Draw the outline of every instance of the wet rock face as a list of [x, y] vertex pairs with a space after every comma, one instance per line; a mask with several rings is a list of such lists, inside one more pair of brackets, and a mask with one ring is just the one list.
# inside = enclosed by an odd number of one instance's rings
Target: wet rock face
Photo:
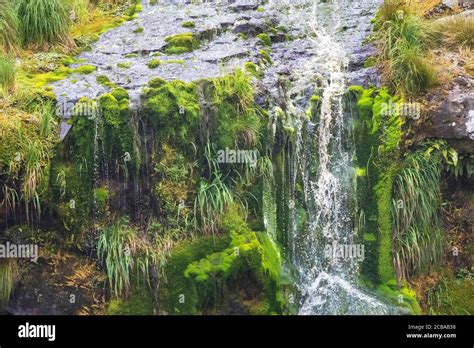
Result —
[[469, 153], [474, 153], [474, 94], [472, 93], [474, 85], [474, 78], [466, 77], [458, 77], [453, 82], [452, 87], [449, 88], [449, 93], [445, 96], [439, 97], [443, 99], [440, 104], [433, 110], [429, 114], [428, 136], [447, 140], [457, 149], [462, 152]]
[[[243, 67], [246, 62], [261, 63], [261, 49], [267, 50], [273, 63], [265, 68], [265, 76], [262, 82], [263, 90], [259, 92], [278, 98], [277, 83], [280, 77], [289, 79], [318, 53], [314, 32], [308, 24], [314, 22], [314, 26], [323, 25], [330, 30], [339, 30], [338, 36], [341, 43], [347, 49], [349, 70], [353, 71], [349, 77], [350, 84], [378, 84], [370, 77], [377, 71], [364, 68], [363, 63], [372, 52], [370, 48], [362, 48], [362, 42], [370, 30], [370, 20], [361, 20], [373, 16], [374, 1], [365, 2], [346, 0], [342, 1], [337, 16], [331, 14], [335, 5], [308, 0], [299, 0], [292, 3], [281, 1], [271, 1], [266, 4], [255, 1], [242, 0], [237, 2], [225, 1], [194, 3], [169, 3], [150, 5], [147, 1], [143, 1], [143, 10], [137, 18], [107, 32], [87, 51], [76, 57], [82, 62], [73, 66], [92, 65], [98, 69], [89, 75], [73, 75], [52, 85], [60, 105], [73, 105], [82, 97], [93, 99], [107, 92], [111, 89], [97, 82], [97, 77], [105, 75], [118, 87], [124, 87], [130, 95], [132, 106], [139, 107], [142, 90], [150, 80], [158, 77], [167, 80], [177, 79], [189, 82], [204, 78], [214, 78], [237, 67]], [[201, 44], [192, 51], [168, 55], [166, 37], [190, 32]], [[272, 42], [271, 51], [256, 36], [262, 33], [266, 33]], [[61, 134], [63, 139], [71, 126], [63, 121]], [[152, 59], [161, 61], [157, 67], [151, 69], [148, 64]], [[70, 117], [70, 113], [63, 113], [65, 121]], [[191, 26], [182, 25], [191, 22]]]

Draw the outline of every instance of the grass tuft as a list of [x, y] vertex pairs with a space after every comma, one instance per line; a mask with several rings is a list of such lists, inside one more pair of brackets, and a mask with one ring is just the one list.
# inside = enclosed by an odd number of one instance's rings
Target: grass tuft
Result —
[[0, 86], [4, 94], [7, 95], [10, 90], [14, 87], [15, 83], [15, 78], [16, 74], [15, 67], [15, 61], [13, 57], [8, 55], [0, 55]]
[[15, 52], [19, 46], [18, 32], [19, 22], [16, 11], [13, 6], [13, 2], [9, 1], [1, 0], [0, 3], [0, 52]]
[[65, 6], [61, 0], [20, 0], [18, 4], [17, 10], [20, 23], [20, 29], [22, 40], [25, 45], [32, 44], [36, 44], [40, 46], [53, 43], [67, 43], [69, 40], [68, 30], [69, 30], [70, 19]]

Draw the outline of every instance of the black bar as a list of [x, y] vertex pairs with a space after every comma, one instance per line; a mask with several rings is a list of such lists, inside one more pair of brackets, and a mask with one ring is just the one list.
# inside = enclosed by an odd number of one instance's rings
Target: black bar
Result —
[[[22, 346], [31, 345], [74, 345], [90, 347], [92, 345], [117, 345], [126, 344], [134, 347], [150, 342], [159, 346], [183, 344], [192, 346], [209, 345], [281, 345], [292, 346], [306, 344], [313, 345], [317, 344], [370, 345], [378, 345], [385, 344], [398, 345], [434, 346], [445, 345], [450, 347], [459, 346], [473, 347], [474, 339], [474, 321], [472, 317], [464, 316], [307, 316], [232, 316], [116, 316], [112, 317], [102, 316], [92, 317], [70, 316], [59, 317], [3, 316], [0, 320], [0, 348], [16, 345]], [[18, 338], [19, 326], [27, 323], [36, 325], [55, 324], [55, 340], [50, 343], [47, 338]], [[435, 338], [431, 337], [417, 338], [408, 338], [406, 334], [456, 334], [455, 338]], [[409, 330], [409, 325], [417, 327]]]

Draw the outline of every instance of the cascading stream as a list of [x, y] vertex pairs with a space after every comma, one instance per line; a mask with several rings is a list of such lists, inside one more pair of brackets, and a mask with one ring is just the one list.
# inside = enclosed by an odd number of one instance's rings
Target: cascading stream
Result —
[[[389, 314], [389, 307], [358, 289], [356, 285], [358, 257], [363, 257], [361, 246], [354, 245], [354, 233], [352, 209], [353, 171], [352, 162], [352, 150], [347, 132], [349, 117], [344, 111], [344, 95], [347, 90], [347, 69], [351, 53], [345, 45], [350, 41], [350, 34], [346, 30], [347, 26], [345, 12], [354, 7], [369, 9], [374, 6], [373, 1], [347, 1], [322, 3], [313, 0], [312, 7], [313, 11], [302, 10], [295, 6], [291, 9], [292, 15], [307, 26], [307, 34], [312, 38], [314, 46], [311, 58], [295, 72], [287, 103], [288, 111], [292, 114], [297, 132], [295, 166], [303, 182], [304, 196], [303, 204], [306, 208], [307, 220], [305, 229], [298, 228], [293, 224], [291, 240], [292, 259], [299, 276], [299, 286], [302, 297], [298, 314]], [[320, 94], [320, 110], [317, 120], [304, 121], [307, 104], [301, 104], [291, 96], [302, 96], [309, 86], [315, 87], [314, 79], [318, 79]], [[307, 168], [318, 168], [311, 171]]]

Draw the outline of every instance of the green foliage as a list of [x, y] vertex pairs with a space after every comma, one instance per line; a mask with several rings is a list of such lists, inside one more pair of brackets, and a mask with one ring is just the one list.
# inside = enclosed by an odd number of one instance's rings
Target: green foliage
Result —
[[149, 267], [157, 263], [157, 256], [155, 252], [148, 242], [133, 228], [128, 226], [128, 219], [122, 218], [106, 228], [101, 230], [97, 246], [98, 258], [104, 262], [109, 282], [110, 289], [116, 297], [125, 297], [129, 295], [131, 288], [131, 280], [132, 274], [136, 275], [139, 279], [149, 283]]
[[132, 63], [130, 62], [119, 62], [118, 64], [117, 62], [117, 67], [121, 69], [129, 69], [132, 65]]
[[69, 17], [65, 7], [61, 0], [20, 0], [17, 9], [18, 15], [20, 22], [20, 30], [24, 44], [37, 44], [41, 46], [45, 44], [60, 42], [66, 42], [68, 38], [69, 21]]
[[154, 69], [161, 65], [162, 63], [162, 61], [158, 59], [154, 59], [150, 60], [147, 64], [147, 65], [150, 69]]
[[96, 71], [98, 69], [94, 66], [88, 65], [82, 65], [84, 66], [80, 66], [75, 69], [74, 68], [74, 73], [83, 74], [91, 74], [91, 73]]
[[272, 60], [268, 51], [262, 49], [262, 50], [259, 51], [259, 54], [261, 58], [264, 65], [270, 65], [272, 64]]
[[131, 167], [137, 164], [137, 159], [134, 155], [133, 144], [133, 134], [132, 130], [129, 126], [129, 101], [128, 93], [122, 88], [115, 88], [111, 93], [102, 95], [99, 99], [103, 124], [101, 140], [104, 145], [103, 161], [108, 161], [111, 167], [114, 168], [114, 161], [123, 162], [126, 153], [130, 153], [130, 158], [126, 165]]
[[[165, 274], [174, 274], [172, 286], [177, 282], [184, 300], [180, 304], [177, 289], [170, 289], [173, 297], [175, 296], [173, 312], [184, 314], [195, 314], [220, 300], [225, 294], [224, 289], [240, 279], [245, 279], [256, 281], [262, 288], [268, 306], [264, 309], [267, 313], [280, 310], [281, 306], [278, 290], [281, 268], [281, 259], [277, 248], [267, 235], [251, 231], [243, 219], [240, 210], [235, 206], [231, 206], [222, 218], [222, 231], [226, 237], [215, 239], [214, 245], [209, 245], [210, 239], [202, 238], [174, 253], [169, 262]], [[170, 267], [173, 263], [174, 267]]]
[[146, 90], [143, 97], [145, 110], [153, 128], [163, 141], [175, 145], [179, 148], [185, 149], [184, 153], [188, 153], [192, 150], [189, 146], [189, 142], [193, 142], [196, 136], [200, 118], [200, 108], [196, 85], [191, 83], [186, 83], [178, 80], [166, 82], [160, 79], [155, 79], [150, 82], [150, 88]]
[[462, 18], [448, 19], [440, 22], [436, 22], [434, 28], [435, 32], [440, 39], [441, 37], [441, 42], [451, 47], [463, 46], [471, 48], [474, 48], [474, 22], [472, 18], [464, 17], [460, 17]]
[[376, 15], [376, 25], [380, 25], [388, 21], [396, 20], [400, 16], [411, 15], [412, 13], [411, 9], [405, 0], [384, 0], [383, 4], [380, 7]]
[[439, 211], [441, 203], [441, 195], [439, 186], [441, 174], [440, 158], [436, 154], [429, 156], [418, 152], [407, 156], [400, 171], [397, 175], [394, 182], [394, 192], [391, 212], [394, 223], [393, 232], [395, 255], [395, 267], [398, 279], [406, 278], [435, 266], [440, 261], [444, 246], [442, 233], [439, 218]]
[[136, 53], [128, 53], [123, 56], [126, 58], [134, 58], [138, 57], [138, 54]]
[[7, 304], [10, 297], [13, 291], [16, 279], [18, 275], [18, 269], [17, 265], [15, 261], [10, 259], [0, 261], [0, 306], [3, 306]]
[[196, 286], [194, 281], [189, 277], [185, 277], [184, 273], [190, 263], [200, 260], [210, 254], [223, 250], [228, 246], [230, 239], [226, 236], [217, 238], [209, 236], [190, 241], [181, 241], [181, 244], [175, 247], [172, 254], [165, 267], [164, 273], [166, 278], [166, 282], [162, 289], [164, 301], [162, 303], [166, 311], [170, 314], [198, 314], [200, 310], [212, 300], [208, 293], [213, 289], [208, 289], [202, 285]]
[[105, 215], [106, 212], [108, 207], [109, 191], [107, 187], [101, 187], [94, 189], [94, 195], [96, 208], [98, 213]]
[[393, 264], [392, 243], [392, 232], [393, 222], [391, 214], [392, 204], [392, 190], [394, 178], [398, 169], [398, 164], [395, 162], [381, 175], [374, 189], [377, 201], [378, 225], [379, 229], [378, 270], [379, 279], [383, 283], [393, 278], [394, 274]]
[[13, 1], [8, 0], [6, 1], [0, 1], [0, 53], [4, 53], [15, 52], [18, 48], [20, 44], [18, 32], [19, 22], [15, 9], [13, 5]]
[[87, 23], [90, 19], [90, 11], [89, 4], [90, 6], [89, 0], [63, 0], [67, 11], [70, 15], [70, 20], [77, 24], [83, 24]]
[[138, 280], [137, 277], [132, 277], [132, 282], [131, 293], [128, 299], [117, 298], [113, 298], [110, 302], [107, 308], [107, 315], [153, 315], [154, 304], [150, 289]]
[[12, 56], [0, 55], [0, 86], [2, 90], [5, 95], [14, 87], [15, 83], [16, 70], [15, 67], [15, 61]]
[[397, 98], [391, 97], [386, 90], [366, 89], [359, 86], [354, 86], [349, 89], [357, 98], [358, 115], [354, 123], [354, 130], [356, 174], [361, 174], [356, 176], [357, 200], [358, 231], [363, 235], [369, 234], [374, 235], [376, 240], [367, 244], [366, 257], [362, 266], [362, 274], [374, 284], [383, 283], [394, 277], [392, 257], [392, 227], [393, 223], [391, 215], [393, 184], [394, 178], [398, 171], [399, 163], [398, 147], [402, 136], [402, 121], [396, 108], [389, 108], [388, 105], [397, 105]]
[[142, 33], [144, 32], [144, 28], [143, 27], [139, 27], [135, 29], [134, 28], [133, 33]]
[[198, 38], [191, 33], [184, 33], [182, 34], [178, 34], [166, 37], [165, 40], [166, 44], [165, 53], [168, 54], [179, 54], [192, 51], [199, 48], [200, 44]]
[[416, 292], [410, 289], [407, 284], [403, 283], [400, 288], [396, 280], [392, 278], [392, 279], [386, 281], [382, 284], [377, 287], [377, 293], [383, 297], [384, 299], [389, 301], [395, 306], [399, 306], [407, 309], [410, 314], [418, 315], [422, 314], [421, 309], [416, 299]]
[[248, 75], [237, 68], [233, 74], [228, 74], [213, 80], [214, 95], [212, 100], [217, 109], [217, 124], [214, 133], [216, 138], [215, 143], [219, 149], [232, 148], [255, 148], [257, 145], [262, 122], [257, 113], [255, 106], [253, 89]]
[[264, 46], [271, 46], [272, 44], [272, 42], [270, 38], [267, 34], [263, 33], [259, 34], [258, 33], [257, 37]]
[[427, 298], [428, 298], [429, 314], [434, 315], [474, 315], [474, 300], [472, 294], [474, 291], [474, 284], [471, 279], [455, 277], [454, 275], [447, 273], [441, 275], [436, 284], [428, 291]]
[[263, 77], [263, 73], [257, 65], [251, 62], [246, 62], [244, 65], [245, 71], [257, 78], [261, 78]]
[[[402, 163], [399, 153], [399, 144], [403, 135], [402, 130], [403, 122], [399, 115], [398, 100], [390, 96], [386, 90], [365, 89], [358, 87], [354, 87], [350, 90], [357, 96], [358, 118], [355, 123], [354, 132], [356, 142], [356, 165], [365, 174], [357, 177], [360, 229], [365, 234], [372, 234], [378, 229], [377, 240], [377, 268], [378, 278], [372, 278], [372, 282], [384, 284], [394, 277], [394, 266], [398, 282], [436, 264], [442, 254], [443, 240], [439, 223], [440, 192], [441, 158], [445, 158], [451, 163], [456, 163], [457, 156], [438, 144], [410, 155]], [[363, 264], [363, 273], [369, 277], [373, 269]], [[369, 261], [373, 258], [373, 246], [369, 246]]]
[[234, 202], [234, 197], [232, 191], [224, 181], [222, 172], [219, 170], [219, 166], [216, 159], [211, 156], [209, 144], [206, 151], [206, 155], [209, 167], [210, 176], [209, 180], [201, 179], [197, 192], [194, 205], [194, 211], [196, 228], [206, 232], [216, 233], [220, 226], [220, 218], [228, 206]]
[[425, 56], [426, 49], [433, 39], [433, 34], [428, 25], [420, 18], [413, 14], [408, 13], [408, 11], [401, 1], [386, 1], [386, 5], [382, 7], [377, 22], [377, 37], [379, 40], [381, 53], [380, 58], [387, 81], [389, 81], [397, 91], [409, 94], [415, 94], [421, 92], [431, 86], [436, 82], [436, 75], [432, 65]]
[[191, 21], [186, 21], [182, 23], [181, 26], [185, 28], [195, 28], [195, 23]]
[[445, 172], [453, 175], [457, 179], [462, 176], [471, 177], [474, 173], [474, 154], [459, 154], [458, 151], [449, 145], [446, 140], [437, 139], [435, 140], [428, 140], [423, 143], [422, 147], [424, 148], [425, 154], [428, 156], [436, 152], [441, 159], [440, 164]]
[[154, 188], [154, 193], [160, 203], [160, 208], [162, 216], [166, 218], [167, 228], [181, 228], [185, 230], [190, 230], [192, 219], [191, 212], [193, 210], [188, 207], [188, 203], [191, 199], [194, 181], [192, 177], [193, 170], [197, 163], [192, 163], [181, 153], [171, 147], [167, 144], [163, 144], [162, 148], [160, 161], [154, 165], [154, 177], [158, 181]]
[[99, 84], [103, 85], [107, 83], [110, 83], [111, 82], [109, 78], [105, 75], [101, 75], [97, 76], [96, 80]]
[[20, 203], [24, 204], [23, 212], [26, 216], [29, 224], [33, 222], [34, 212], [39, 220], [41, 213], [41, 199], [45, 193], [48, 180], [49, 168], [57, 133], [52, 131], [55, 127], [55, 121], [52, 116], [45, 113], [53, 112], [53, 108], [47, 104], [38, 106], [37, 110], [32, 114], [24, 114], [20, 112], [0, 112], [0, 192], [0, 206], [5, 208], [7, 213], [15, 213]]

